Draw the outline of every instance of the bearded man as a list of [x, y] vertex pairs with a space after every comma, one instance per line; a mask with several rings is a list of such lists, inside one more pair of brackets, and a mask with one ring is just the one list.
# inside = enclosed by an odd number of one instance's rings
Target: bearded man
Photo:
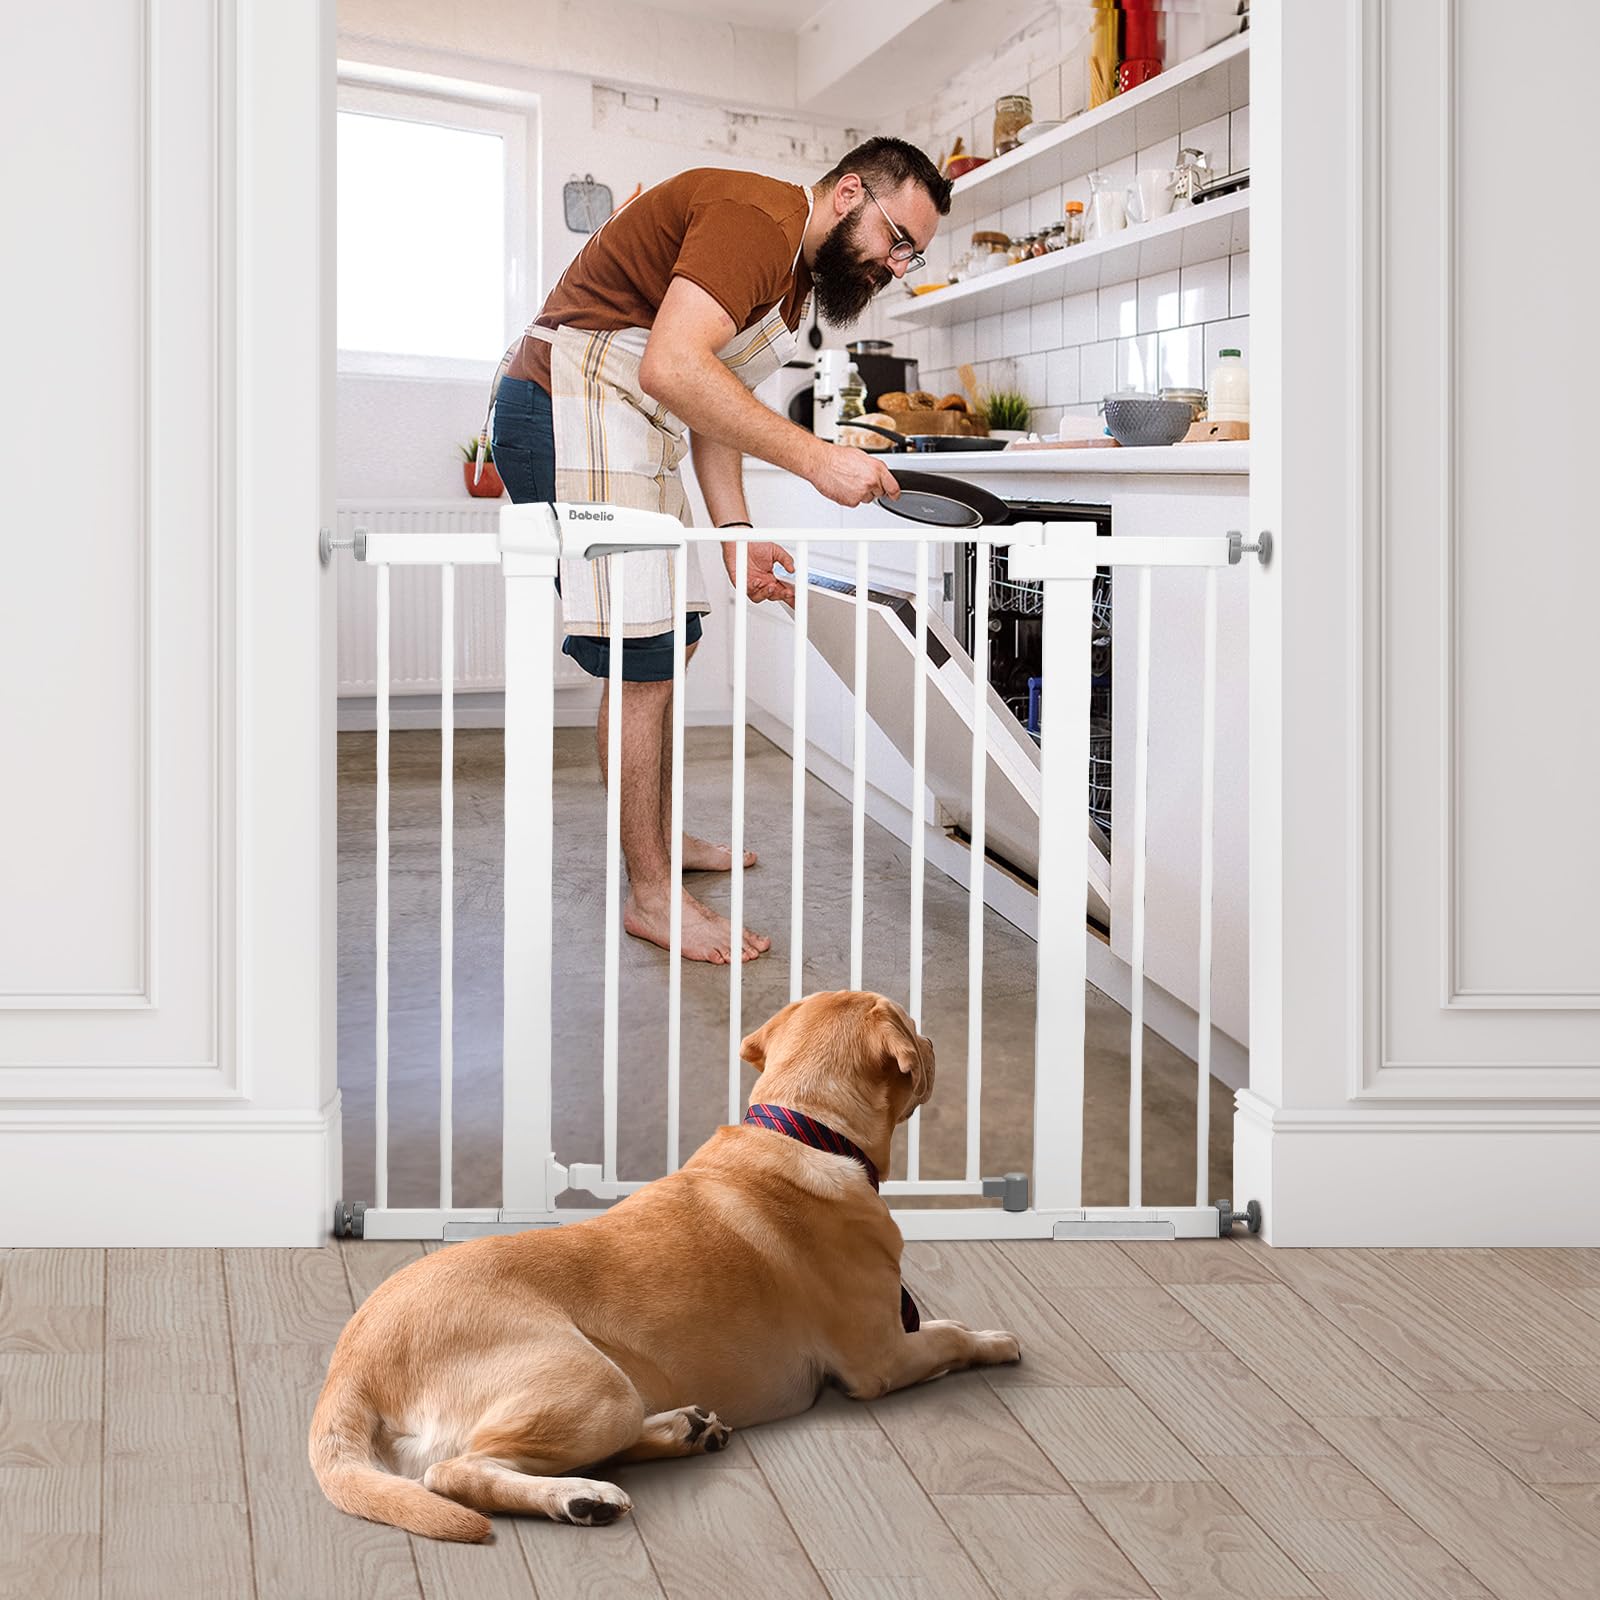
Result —
[[[863, 451], [826, 442], [756, 401], [751, 391], [792, 357], [814, 292], [820, 317], [837, 328], [854, 324], [878, 291], [918, 267], [950, 202], [950, 186], [923, 152], [900, 140], [878, 136], [858, 146], [811, 188], [753, 174], [709, 168], [693, 169], [642, 192], [592, 235], [502, 363], [493, 400], [493, 459], [513, 501], [608, 502], [690, 518], [677, 468], [687, 448], [710, 516], [720, 529], [749, 529], [741, 461], [747, 453], [803, 477], [831, 500], [850, 508], [899, 490], [886, 466]], [[670, 780], [675, 600], [669, 554], [630, 556], [622, 618], [610, 616], [608, 558], [561, 563], [566, 653], [591, 675], [608, 680], [612, 640], [623, 648], [622, 773], [608, 774], [609, 684], [602, 694], [596, 736], [603, 779], [621, 782], [621, 843], [630, 879], [624, 924], [630, 934], [666, 947], [670, 922]], [[685, 890], [681, 942], [685, 958], [716, 962], [755, 959], [771, 946], [765, 936], [730, 925]], [[749, 541], [746, 589], [752, 601], [792, 600], [793, 557], [776, 543]], [[730, 870], [730, 850], [685, 834], [682, 859], [687, 870]], [[686, 599], [686, 653], [692, 657], [710, 603], [692, 594]], [[736, 541], [722, 545], [729, 578], [736, 582]]]

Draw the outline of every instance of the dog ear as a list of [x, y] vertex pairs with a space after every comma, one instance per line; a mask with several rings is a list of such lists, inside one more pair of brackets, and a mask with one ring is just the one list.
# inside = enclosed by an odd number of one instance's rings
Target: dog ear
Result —
[[883, 1064], [886, 1070], [895, 1070], [909, 1076], [914, 1100], [919, 1103], [925, 1100], [930, 1089], [934, 1063], [931, 1044], [919, 1036], [909, 1016], [895, 1003], [880, 996], [873, 1009], [872, 1018], [878, 1029], [878, 1038], [883, 1051]]
[[769, 1042], [801, 1002], [791, 1002], [741, 1041], [740, 1058], [755, 1067], [758, 1073], [764, 1069]]

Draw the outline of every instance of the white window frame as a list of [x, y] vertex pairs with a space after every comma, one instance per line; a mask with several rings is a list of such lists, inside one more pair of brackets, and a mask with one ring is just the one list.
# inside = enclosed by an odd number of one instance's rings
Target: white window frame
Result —
[[[441, 95], [382, 88], [341, 77], [338, 88], [338, 110], [461, 130], [494, 133], [502, 138], [505, 154], [505, 261], [502, 276], [504, 289], [502, 349], [522, 327], [521, 309], [527, 288], [528, 237], [526, 217], [529, 119], [520, 112]], [[351, 350], [337, 349], [337, 371], [341, 374], [445, 380], [490, 380], [501, 351], [483, 359]]]

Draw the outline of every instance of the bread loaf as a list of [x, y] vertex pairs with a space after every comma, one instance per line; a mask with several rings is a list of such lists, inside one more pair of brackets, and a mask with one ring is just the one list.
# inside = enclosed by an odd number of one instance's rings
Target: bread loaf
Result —
[[954, 392], [945, 394], [937, 403], [936, 410], [967, 412], [967, 403], [963, 396]]

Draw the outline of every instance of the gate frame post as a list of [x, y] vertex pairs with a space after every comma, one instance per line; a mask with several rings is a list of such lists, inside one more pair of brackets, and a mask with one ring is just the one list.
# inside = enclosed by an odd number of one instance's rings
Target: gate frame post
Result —
[[552, 1101], [554, 594], [560, 551], [558, 526], [550, 505], [540, 502], [501, 507], [499, 536], [506, 611], [505, 768], [502, 1207], [506, 1213], [539, 1214], [552, 1213], [558, 1187], [565, 1187], [553, 1161]]

